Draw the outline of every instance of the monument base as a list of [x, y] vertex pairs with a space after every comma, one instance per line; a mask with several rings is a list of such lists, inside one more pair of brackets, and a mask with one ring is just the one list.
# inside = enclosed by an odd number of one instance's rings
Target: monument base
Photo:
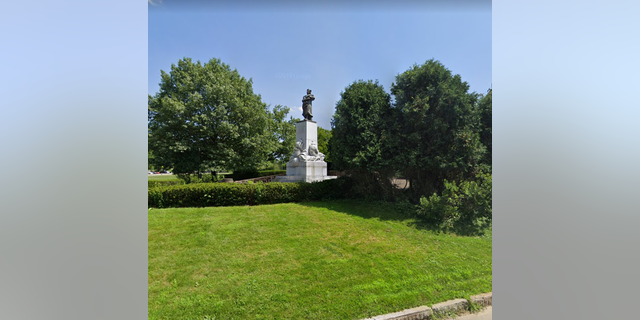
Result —
[[274, 180], [277, 182], [314, 182], [337, 178], [337, 176], [327, 176], [327, 163], [323, 161], [314, 161], [310, 162], [300, 162], [296, 164], [291, 162], [287, 163], [287, 171], [286, 176], [279, 176]]
[[[286, 176], [277, 176], [275, 182], [314, 182], [337, 178], [337, 176], [327, 176], [327, 163], [323, 161], [325, 156], [317, 150], [317, 122], [309, 120], [304, 120], [296, 123], [296, 145], [290, 161], [286, 165]], [[311, 94], [309, 89], [308, 94]]]

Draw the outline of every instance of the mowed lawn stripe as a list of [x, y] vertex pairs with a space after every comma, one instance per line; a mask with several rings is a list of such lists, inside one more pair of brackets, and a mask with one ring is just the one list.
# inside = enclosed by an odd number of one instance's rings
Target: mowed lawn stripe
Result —
[[344, 201], [237, 207], [155, 209], [149, 210], [149, 319], [357, 319], [491, 291], [491, 233], [481, 237], [461, 237], [420, 230], [413, 219], [404, 217], [386, 204]]

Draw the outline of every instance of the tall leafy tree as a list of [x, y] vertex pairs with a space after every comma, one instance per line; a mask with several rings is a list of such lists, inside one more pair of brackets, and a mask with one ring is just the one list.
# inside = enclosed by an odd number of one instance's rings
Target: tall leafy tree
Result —
[[478, 103], [478, 107], [480, 115], [481, 126], [480, 131], [480, 139], [482, 143], [487, 149], [487, 153], [485, 156], [485, 162], [490, 165], [492, 164], [492, 89], [489, 89], [486, 95], [481, 98]]
[[461, 79], [460, 75], [454, 75], [438, 61], [432, 59], [421, 65], [415, 65], [406, 71], [396, 76], [396, 80], [390, 89], [395, 97], [398, 114], [397, 123], [401, 131], [398, 140], [401, 146], [395, 159], [400, 169], [410, 181], [415, 195], [428, 194], [441, 191], [444, 186], [443, 180], [456, 181], [472, 177], [486, 150], [479, 140], [479, 114], [475, 106], [478, 95], [469, 91], [469, 85]]
[[261, 101], [261, 97], [253, 92], [251, 79], [247, 80], [218, 59], [212, 59], [204, 64], [199, 61], [195, 63], [189, 58], [184, 58], [173, 64], [169, 73], [161, 71], [160, 91], [154, 96], [149, 96], [148, 108], [149, 148], [157, 158], [163, 159], [165, 165], [173, 168], [174, 173], [199, 173], [204, 170], [219, 168], [238, 170], [249, 170], [254, 169], [266, 161], [273, 145], [271, 136], [268, 132], [269, 117], [267, 106]]
[[332, 131], [319, 127], [318, 128], [317, 132], [318, 144], [318, 149], [321, 153], [325, 154], [325, 162], [329, 163], [332, 161], [331, 158], [331, 154], [329, 148], [329, 143], [332, 137]]
[[329, 147], [334, 167], [340, 170], [350, 170], [355, 182], [351, 192], [366, 197], [390, 199], [393, 197], [390, 179], [393, 173], [393, 155], [392, 151], [390, 125], [393, 121], [390, 96], [378, 82], [359, 80], [346, 87], [336, 105], [336, 109], [332, 122], [332, 136]]
[[390, 138], [388, 134], [388, 126], [392, 113], [389, 95], [378, 82], [358, 80], [347, 87], [341, 94], [341, 99], [337, 102], [334, 116], [332, 120], [332, 137], [330, 150], [335, 167], [342, 169], [352, 169], [365, 170], [372, 173], [387, 167], [390, 163], [390, 150], [388, 150], [386, 142]]
[[275, 145], [269, 159], [280, 163], [285, 163], [293, 152], [296, 136], [296, 130], [295, 123], [300, 120], [296, 118], [294, 119], [291, 115], [288, 120], [286, 118], [290, 110], [289, 108], [281, 105], [276, 105], [270, 113], [271, 119], [269, 132], [273, 135], [273, 142]]

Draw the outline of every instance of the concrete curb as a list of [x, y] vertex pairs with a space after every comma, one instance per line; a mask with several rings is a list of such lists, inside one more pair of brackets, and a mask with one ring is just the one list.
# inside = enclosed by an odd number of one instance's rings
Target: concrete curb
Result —
[[480, 295], [471, 296], [470, 299], [472, 303], [476, 303], [481, 305], [484, 307], [492, 305], [492, 292], [488, 292], [490, 293], [478, 294]]
[[376, 316], [372, 318], [364, 319], [367, 320], [423, 320], [428, 319], [432, 314], [431, 308], [425, 306], [415, 307], [417, 308], [408, 309], [398, 312], [382, 315]]
[[[372, 318], [362, 319], [365, 320], [432, 320], [434, 314], [453, 313], [458, 314], [467, 313], [469, 310], [469, 301], [465, 299], [455, 299], [435, 304], [430, 307], [422, 306], [388, 314], [376, 316]], [[471, 296], [470, 301], [484, 307], [492, 305], [492, 292]]]
[[437, 314], [452, 313], [465, 312], [463, 311], [469, 310], [469, 302], [465, 299], [455, 299], [432, 305], [432, 311]]

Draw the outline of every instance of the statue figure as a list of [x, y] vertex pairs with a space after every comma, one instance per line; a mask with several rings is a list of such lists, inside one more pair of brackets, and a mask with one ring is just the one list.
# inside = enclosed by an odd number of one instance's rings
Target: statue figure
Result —
[[306, 151], [303, 145], [303, 141], [302, 140], [298, 140], [295, 145], [294, 147], [294, 151], [291, 157], [290, 156], [290, 161], [293, 166], [296, 167], [298, 166], [299, 162], [304, 161], [305, 157]]
[[308, 153], [313, 159], [312, 161], [324, 161], [325, 155], [319, 151], [315, 143], [316, 142], [311, 142]]
[[295, 146], [294, 147], [294, 152], [292, 156], [292, 158], [298, 157], [300, 155], [304, 153], [306, 153], [305, 149], [303, 145], [303, 141], [302, 140], [298, 140], [300, 141], [297, 141]]
[[312, 101], [316, 99], [315, 98], [313, 94], [311, 94], [311, 89], [307, 89], [307, 95], [303, 96], [302, 103], [304, 104], [302, 105], [303, 111], [303, 116], [305, 120], [309, 120], [311, 121], [313, 116], [312, 113]]
[[297, 167], [300, 162], [324, 161], [325, 155], [322, 153], [320, 153], [315, 142], [311, 142], [310, 147], [309, 145], [308, 151], [304, 146], [304, 141], [298, 140], [294, 148], [294, 151], [290, 159], [290, 161], [294, 167]]

